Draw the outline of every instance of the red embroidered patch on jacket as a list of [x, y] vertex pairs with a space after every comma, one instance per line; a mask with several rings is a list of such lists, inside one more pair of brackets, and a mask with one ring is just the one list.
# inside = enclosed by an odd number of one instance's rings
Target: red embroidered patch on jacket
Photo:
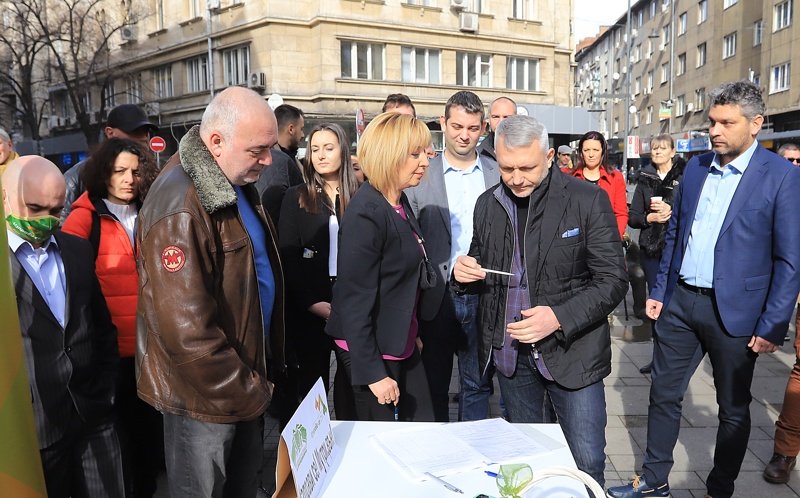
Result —
[[162, 251], [161, 258], [162, 264], [165, 270], [172, 273], [176, 272], [182, 269], [186, 261], [185, 253], [178, 246], [168, 246]]

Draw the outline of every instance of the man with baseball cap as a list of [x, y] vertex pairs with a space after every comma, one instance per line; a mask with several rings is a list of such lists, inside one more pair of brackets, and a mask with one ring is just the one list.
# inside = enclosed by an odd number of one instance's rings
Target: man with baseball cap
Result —
[[[124, 138], [141, 144], [147, 149], [150, 134], [158, 131], [158, 127], [149, 121], [146, 114], [137, 104], [122, 104], [111, 109], [108, 115], [106, 126], [103, 130], [106, 139], [115, 138]], [[65, 204], [61, 216], [61, 223], [65, 220], [71, 210], [71, 203], [82, 194], [85, 189], [80, 176], [85, 160], [78, 163], [64, 174], [67, 185]]]
[[571, 170], [573, 167], [571, 159], [571, 155], [573, 151], [572, 148], [567, 145], [562, 145], [557, 148], [558, 166], [560, 168], [568, 168]]

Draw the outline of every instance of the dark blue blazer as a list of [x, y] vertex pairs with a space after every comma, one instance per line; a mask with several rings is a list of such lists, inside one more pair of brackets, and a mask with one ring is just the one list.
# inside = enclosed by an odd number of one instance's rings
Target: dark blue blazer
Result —
[[[782, 344], [800, 288], [800, 170], [777, 155], [758, 145], [732, 199], [715, 246], [713, 284], [718, 309], [726, 332], [737, 337], [756, 335], [776, 344]], [[656, 286], [650, 296], [667, 306], [677, 282], [700, 196], [714, 153], [693, 157], [688, 163], [674, 203], [673, 213], [668, 228]]]

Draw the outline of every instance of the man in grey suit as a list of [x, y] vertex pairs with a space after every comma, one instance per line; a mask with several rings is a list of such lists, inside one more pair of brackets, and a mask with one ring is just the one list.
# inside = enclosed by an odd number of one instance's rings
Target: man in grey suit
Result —
[[118, 360], [116, 333], [94, 272], [94, 260], [91, 244], [86, 240], [58, 231], [59, 216], [64, 204], [66, 185], [61, 172], [53, 163], [39, 156], [25, 156], [12, 162], [2, 176], [3, 196], [11, 264], [38, 439], [48, 497], [123, 497], [124, 493], [120, 448], [111, 413], [114, 399]]
[[431, 160], [428, 173], [419, 186], [406, 191], [412, 208], [420, 224], [425, 240], [429, 258], [439, 271], [436, 287], [424, 292], [420, 304], [421, 325], [420, 334], [423, 344], [422, 357], [430, 387], [436, 421], [449, 421], [448, 406], [448, 392], [454, 352], [458, 352], [461, 392], [459, 407], [459, 420], [476, 420], [488, 417], [489, 386], [481, 374], [484, 369], [478, 364], [477, 353], [478, 332], [476, 318], [478, 300], [476, 295], [457, 296], [449, 289], [448, 282], [456, 257], [467, 253], [472, 238], [473, 212], [477, 198], [488, 188], [499, 183], [499, 175], [496, 162], [487, 156], [477, 154], [476, 148], [484, 127], [484, 109], [480, 98], [472, 92], [460, 91], [451, 96], [440, 119], [445, 138], [445, 149], [443, 154]]

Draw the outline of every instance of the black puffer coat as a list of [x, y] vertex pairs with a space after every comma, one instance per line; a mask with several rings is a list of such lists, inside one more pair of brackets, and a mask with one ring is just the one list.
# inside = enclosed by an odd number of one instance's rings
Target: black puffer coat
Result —
[[672, 205], [681, 180], [685, 163], [681, 158], [675, 158], [672, 167], [663, 180], [660, 179], [655, 168], [651, 165], [644, 166], [639, 175], [638, 183], [630, 206], [628, 225], [633, 228], [640, 229], [639, 244], [643, 252], [651, 258], [660, 258], [665, 242], [665, 235], [668, 223], [655, 223], [651, 224], [646, 221], [647, 216], [650, 212], [650, 199], [654, 196], [661, 196], [664, 202]]

